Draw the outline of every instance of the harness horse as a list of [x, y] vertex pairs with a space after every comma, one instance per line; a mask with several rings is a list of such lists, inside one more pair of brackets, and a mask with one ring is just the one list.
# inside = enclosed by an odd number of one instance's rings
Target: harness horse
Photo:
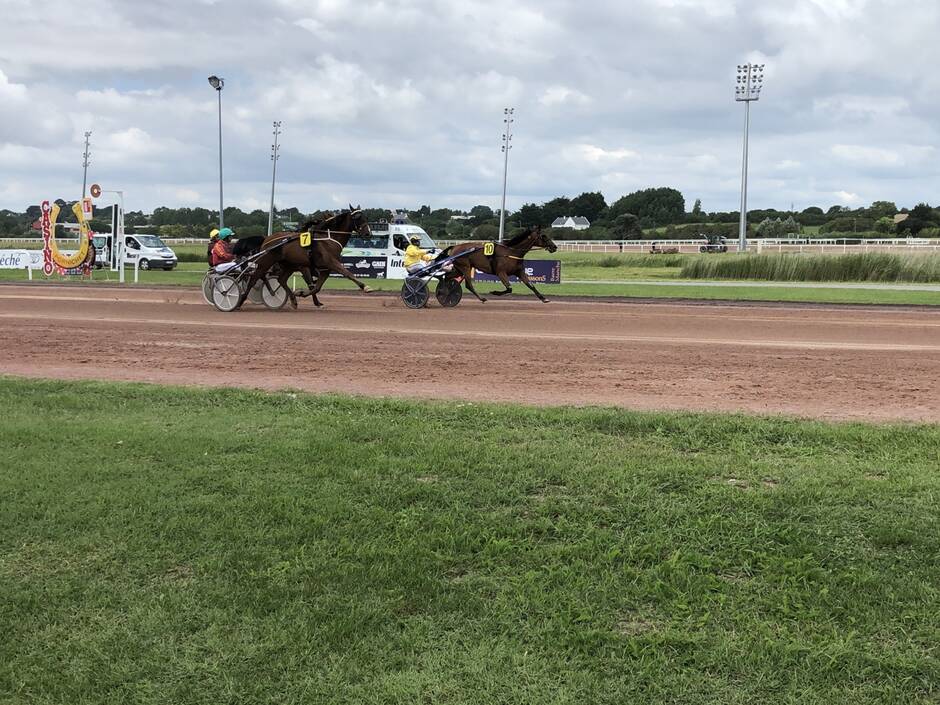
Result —
[[512, 292], [512, 287], [508, 277], [515, 276], [523, 283], [544, 303], [548, 301], [532, 284], [526, 272], [524, 259], [526, 254], [534, 248], [543, 248], [552, 253], [556, 251], [557, 247], [553, 240], [538, 227], [530, 227], [518, 235], [503, 243], [466, 242], [456, 245], [445, 251], [444, 256], [453, 257], [454, 268], [447, 278], [456, 280], [461, 276], [468, 291], [472, 292], [482, 303], [487, 300], [478, 294], [473, 285], [472, 270], [476, 269], [497, 276], [504, 286], [505, 290], [490, 292], [495, 296], [501, 296]]
[[261, 241], [254, 252], [247, 253], [248, 266], [244, 270], [245, 280], [234, 289], [229, 285], [231, 293], [238, 292], [238, 297], [230, 296], [231, 306], [226, 306], [224, 310], [234, 310], [240, 307], [259, 282], [262, 287], [272, 288], [271, 279], [285, 292], [293, 308], [297, 308], [297, 294], [288, 288], [287, 282], [292, 274], [300, 272], [308, 288], [304, 291], [298, 292], [300, 296], [311, 296], [316, 307], [323, 306], [317, 295], [331, 271], [352, 280], [364, 293], [373, 290], [352, 274], [342, 263], [341, 253], [353, 233], [367, 238], [371, 231], [361, 209], [351, 207], [347, 210], [321, 221], [310, 220], [304, 223], [298, 232], [275, 233]]

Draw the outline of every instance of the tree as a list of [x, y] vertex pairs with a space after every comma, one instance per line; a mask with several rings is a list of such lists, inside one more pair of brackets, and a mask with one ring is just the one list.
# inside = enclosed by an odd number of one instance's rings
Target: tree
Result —
[[494, 240], [498, 239], [499, 233], [499, 229], [497, 226], [486, 223], [476, 227], [472, 232], [473, 239], [484, 240]]
[[867, 211], [867, 215], [872, 218], [879, 219], [883, 217], [892, 217], [898, 213], [897, 205], [893, 202], [887, 201], [875, 201]]
[[572, 214], [570, 212], [571, 206], [571, 202], [567, 197], [561, 196], [552, 199], [542, 206], [542, 221], [541, 225], [546, 226], [550, 225], [554, 220], [560, 217], [565, 217]]
[[629, 213], [620, 213], [614, 220], [610, 228], [610, 233], [614, 239], [639, 239], [643, 234], [640, 225], [640, 220], [636, 215]]
[[893, 217], [885, 216], [880, 218], [874, 223], [874, 231], [882, 234], [893, 234], [895, 231], [895, 225]]
[[543, 220], [543, 213], [541, 207], [533, 203], [526, 203], [514, 214], [513, 218], [517, 224], [523, 227], [539, 225], [543, 226], [547, 225]]
[[474, 225], [479, 225], [486, 221], [494, 218], [493, 210], [489, 206], [483, 205], [475, 205], [470, 211], [469, 215], [472, 217], [472, 221]]
[[691, 215], [695, 218], [700, 218], [702, 215], [702, 208], [700, 199], [696, 199], [692, 208]]
[[666, 187], [636, 191], [623, 197], [610, 206], [609, 217], [615, 220], [617, 216], [626, 213], [634, 214], [641, 220], [641, 224], [656, 227], [664, 225], [682, 223], [686, 218], [684, 197], [678, 190]]
[[569, 206], [569, 215], [574, 216], [582, 216], [588, 219], [592, 223], [599, 219], [603, 211], [607, 209], [607, 204], [603, 196], [600, 192], [584, 192], [570, 201]]

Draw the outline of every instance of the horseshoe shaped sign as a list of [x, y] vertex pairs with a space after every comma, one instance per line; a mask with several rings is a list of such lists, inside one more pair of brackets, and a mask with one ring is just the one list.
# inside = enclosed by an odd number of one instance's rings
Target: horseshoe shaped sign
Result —
[[43, 253], [43, 274], [48, 277], [56, 272], [60, 274], [68, 274], [80, 266], [85, 274], [89, 268], [86, 262], [88, 256], [90, 237], [88, 224], [84, 217], [81, 202], [74, 204], [72, 210], [78, 221], [80, 230], [79, 239], [80, 243], [78, 251], [70, 255], [66, 254], [59, 250], [58, 245], [55, 240], [55, 224], [61, 208], [56, 204], [50, 204], [49, 200], [44, 200], [41, 205], [41, 230], [44, 242]]

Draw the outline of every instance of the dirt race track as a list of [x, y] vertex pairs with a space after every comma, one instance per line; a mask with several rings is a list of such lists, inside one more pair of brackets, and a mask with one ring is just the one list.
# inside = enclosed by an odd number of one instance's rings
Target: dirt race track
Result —
[[456, 309], [408, 310], [391, 296], [326, 292], [321, 311], [302, 299], [299, 311], [270, 311], [248, 304], [244, 311], [224, 314], [206, 305], [196, 289], [79, 287], [40, 285], [0, 285], [0, 317], [7, 332], [0, 341], [0, 373], [64, 379], [109, 379], [197, 385], [219, 384], [274, 389], [290, 388], [374, 395], [519, 402], [529, 404], [599, 404], [641, 409], [729, 410], [838, 419], [940, 421], [940, 310], [663, 303], [596, 303], [558, 300], [546, 305], [527, 299], [493, 300], [484, 305], [467, 299]]

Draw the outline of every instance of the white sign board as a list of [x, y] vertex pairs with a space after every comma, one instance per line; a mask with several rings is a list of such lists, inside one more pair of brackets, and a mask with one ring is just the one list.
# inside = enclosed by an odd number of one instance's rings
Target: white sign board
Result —
[[[30, 251], [26, 250], [0, 250], [0, 269], [20, 269], [33, 268], [38, 266], [34, 262]], [[38, 267], [41, 267], [42, 252], [38, 251], [39, 256]]]

